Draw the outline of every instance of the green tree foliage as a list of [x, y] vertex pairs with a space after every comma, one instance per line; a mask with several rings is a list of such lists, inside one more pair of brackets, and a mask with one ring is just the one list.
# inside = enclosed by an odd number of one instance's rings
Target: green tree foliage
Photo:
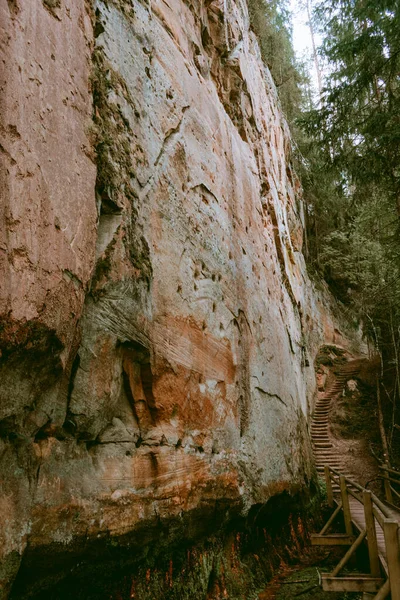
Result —
[[304, 194], [307, 237], [307, 252], [306, 256], [309, 266], [313, 271], [320, 270], [321, 266], [320, 254], [328, 236], [334, 231], [344, 229], [351, 215], [351, 200], [345, 193], [345, 183], [342, 179], [341, 174], [330, 163], [328, 169], [329, 158], [316, 140], [309, 136], [305, 135], [297, 128], [293, 128], [298, 149], [296, 165], [296, 169], [302, 182]]
[[252, 27], [258, 39], [263, 60], [270, 70], [278, 91], [282, 106], [287, 118], [291, 122], [298, 116], [302, 100], [302, 87], [305, 77], [303, 68], [297, 63], [294, 52], [292, 42], [290, 13], [287, 0], [248, 0], [250, 21]]
[[345, 171], [348, 181], [357, 186], [379, 185], [394, 200], [400, 215], [400, 180], [399, 157], [400, 129], [400, 4], [395, 0], [323, 0], [318, 6], [316, 13], [323, 36], [323, 54], [328, 63], [328, 76], [324, 88], [320, 107], [309, 114], [306, 120], [308, 132], [329, 150], [331, 161]]
[[310, 110], [299, 119], [307, 142], [302, 148], [308, 168], [303, 179], [307, 203], [310, 261], [326, 279], [335, 295], [363, 321], [365, 331], [375, 342], [383, 356], [390, 410], [390, 439], [396, 441], [400, 382], [400, 252], [398, 248], [400, 221], [400, 4], [389, 0], [321, 0], [315, 13], [323, 38], [322, 52], [328, 73], [319, 106]]
[[328, 64], [329, 71], [319, 108], [310, 111], [302, 117], [301, 121], [315, 154], [306, 151], [311, 167], [305, 181], [309, 210], [313, 214], [315, 224], [311, 234], [316, 240], [312, 258], [342, 300], [379, 317], [372, 302], [374, 297], [382, 308], [389, 295], [392, 307], [400, 300], [395, 282], [390, 274], [395, 273], [400, 264], [400, 257], [393, 254], [398, 228], [400, 181], [400, 88], [399, 84], [400, 62], [400, 5], [389, 0], [321, 0], [315, 12], [323, 35], [323, 55]]

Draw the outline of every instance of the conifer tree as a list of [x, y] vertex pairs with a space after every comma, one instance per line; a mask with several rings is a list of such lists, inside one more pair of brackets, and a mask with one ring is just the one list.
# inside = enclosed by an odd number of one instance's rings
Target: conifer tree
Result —
[[314, 253], [311, 257], [337, 297], [363, 322], [365, 331], [373, 340], [382, 357], [386, 382], [384, 398], [390, 395], [391, 419], [387, 424], [390, 444], [400, 446], [397, 423], [400, 392], [400, 254], [398, 248], [400, 225], [400, 4], [391, 0], [321, 0], [315, 13], [323, 39], [322, 54], [326, 64], [324, 71], [329, 73], [325, 80], [320, 106], [305, 113], [300, 120], [311, 152], [304, 148], [309, 164], [307, 176], [303, 177], [306, 197], [312, 208], [314, 229], [308, 237], [316, 241], [310, 246]]
[[316, 12], [323, 37], [323, 54], [328, 63], [329, 75], [326, 79], [320, 108], [309, 113], [303, 122], [308, 130], [324, 145], [328, 146], [332, 162], [345, 171], [349, 183], [359, 186], [379, 185], [385, 194], [390, 196], [400, 215], [400, 166], [399, 162], [400, 126], [400, 4], [392, 0], [321, 0]]

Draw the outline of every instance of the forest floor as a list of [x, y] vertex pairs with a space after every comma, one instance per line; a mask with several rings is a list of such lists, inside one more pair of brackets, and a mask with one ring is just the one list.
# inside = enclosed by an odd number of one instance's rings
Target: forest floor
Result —
[[[290, 566], [284, 565], [263, 591], [259, 593], [258, 600], [307, 600], [348, 600], [348, 594], [340, 593], [324, 592], [319, 584], [319, 573], [330, 572], [341, 558], [341, 551], [337, 549], [328, 551], [317, 547], [309, 547], [304, 553], [300, 562]], [[362, 595], [352, 594], [352, 598], [356, 600]]]

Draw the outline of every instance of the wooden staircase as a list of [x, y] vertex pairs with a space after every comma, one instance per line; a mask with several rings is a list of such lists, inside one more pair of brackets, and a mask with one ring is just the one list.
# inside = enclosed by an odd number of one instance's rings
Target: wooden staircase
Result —
[[[329, 413], [334, 402], [338, 400], [348, 380], [358, 375], [361, 361], [345, 363], [338, 371], [335, 379], [323, 395], [318, 398], [314, 411], [311, 428], [311, 436], [317, 471], [321, 478], [325, 479], [328, 505], [335, 509], [320, 533], [311, 536], [312, 545], [333, 546], [342, 546], [348, 548], [345, 554], [331, 573], [322, 573], [321, 582], [323, 590], [337, 592], [362, 592], [365, 598], [376, 600], [384, 600], [391, 594], [391, 600], [400, 600], [400, 511], [391, 504], [386, 504], [369, 491], [358, 484], [346, 470], [343, 458], [332, 442], [329, 433]], [[362, 544], [367, 544], [369, 560], [369, 573], [342, 572], [351, 557]], [[387, 468], [385, 473], [386, 481], [386, 500], [390, 502], [393, 494], [400, 498], [400, 493], [389, 484], [394, 483], [400, 484], [400, 473]], [[345, 533], [329, 533], [339, 513], [343, 515]]]
[[[329, 413], [333, 404], [341, 395], [347, 381], [357, 375], [359, 371], [359, 363], [355, 366], [350, 362], [342, 366], [338, 373], [334, 381], [329, 387], [324, 394], [317, 399], [313, 414], [311, 429], [311, 436], [316, 467], [318, 474], [322, 477], [324, 474], [324, 465], [328, 465], [334, 469], [344, 474], [350, 478], [352, 474], [346, 474], [344, 468], [343, 459], [334, 448], [329, 435]], [[333, 491], [340, 491], [337, 488]]]
[[[400, 600], [400, 540], [399, 535], [400, 511], [393, 506], [389, 506], [383, 502], [369, 490], [350, 480], [328, 466], [324, 468], [328, 505], [335, 509], [320, 532], [311, 536], [311, 545], [326, 546], [343, 546], [348, 548], [343, 557], [332, 571], [321, 575], [321, 583], [323, 591], [344, 592], [364, 592], [365, 597], [374, 600], [385, 600], [390, 593], [392, 600]], [[351, 572], [343, 573], [343, 569], [362, 544], [366, 544], [369, 558], [369, 572]], [[328, 533], [340, 512], [343, 516], [345, 533]], [[340, 494], [334, 493], [335, 482], [340, 490]]]

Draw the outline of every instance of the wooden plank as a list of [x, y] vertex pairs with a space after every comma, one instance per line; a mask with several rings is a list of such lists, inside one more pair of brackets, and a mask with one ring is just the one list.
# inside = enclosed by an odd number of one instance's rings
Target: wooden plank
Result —
[[327, 534], [323, 535], [319, 534], [311, 534], [311, 545], [316, 546], [318, 545], [323, 546], [351, 546], [355, 540], [355, 536], [349, 536], [346, 534]]
[[345, 477], [342, 475], [340, 475], [339, 479], [341, 494], [343, 510], [344, 515], [345, 529], [346, 533], [351, 536], [353, 532], [352, 530], [351, 515]]
[[367, 575], [363, 575], [340, 577], [334, 577], [330, 574], [322, 574], [322, 588], [324, 591], [343, 592], [367, 592], [371, 593], [378, 592], [384, 583], [383, 578], [373, 578]]
[[364, 514], [367, 534], [367, 540], [371, 575], [375, 577], [380, 577], [380, 565], [378, 548], [377, 543], [375, 520], [373, 513], [373, 508], [371, 496], [371, 492], [366, 490], [363, 493]]
[[398, 534], [399, 525], [397, 521], [389, 519], [385, 519], [384, 524], [384, 531], [386, 548], [386, 552], [391, 592], [391, 600], [400, 600], [400, 552]]
[[327, 492], [327, 500], [329, 507], [333, 507], [334, 503], [332, 485], [330, 474], [329, 466], [325, 465], [324, 467], [325, 477]]
[[[366, 527], [364, 511], [362, 505], [356, 500], [350, 497], [350, 505], [353, 523], [359, 531]], [[388, 573], [387, 569], [386, 558], [386, 550], [383, 531], [381, 527], [377, 521], [376, 524], [376, 529], [378, 550], [381, 563], [384, 569], [386, 574]], [[374, 506], [374, 513], [376, 509], [376, 506]], [[383, 515], [382, 517], [382, 525], [383, 523]]]

